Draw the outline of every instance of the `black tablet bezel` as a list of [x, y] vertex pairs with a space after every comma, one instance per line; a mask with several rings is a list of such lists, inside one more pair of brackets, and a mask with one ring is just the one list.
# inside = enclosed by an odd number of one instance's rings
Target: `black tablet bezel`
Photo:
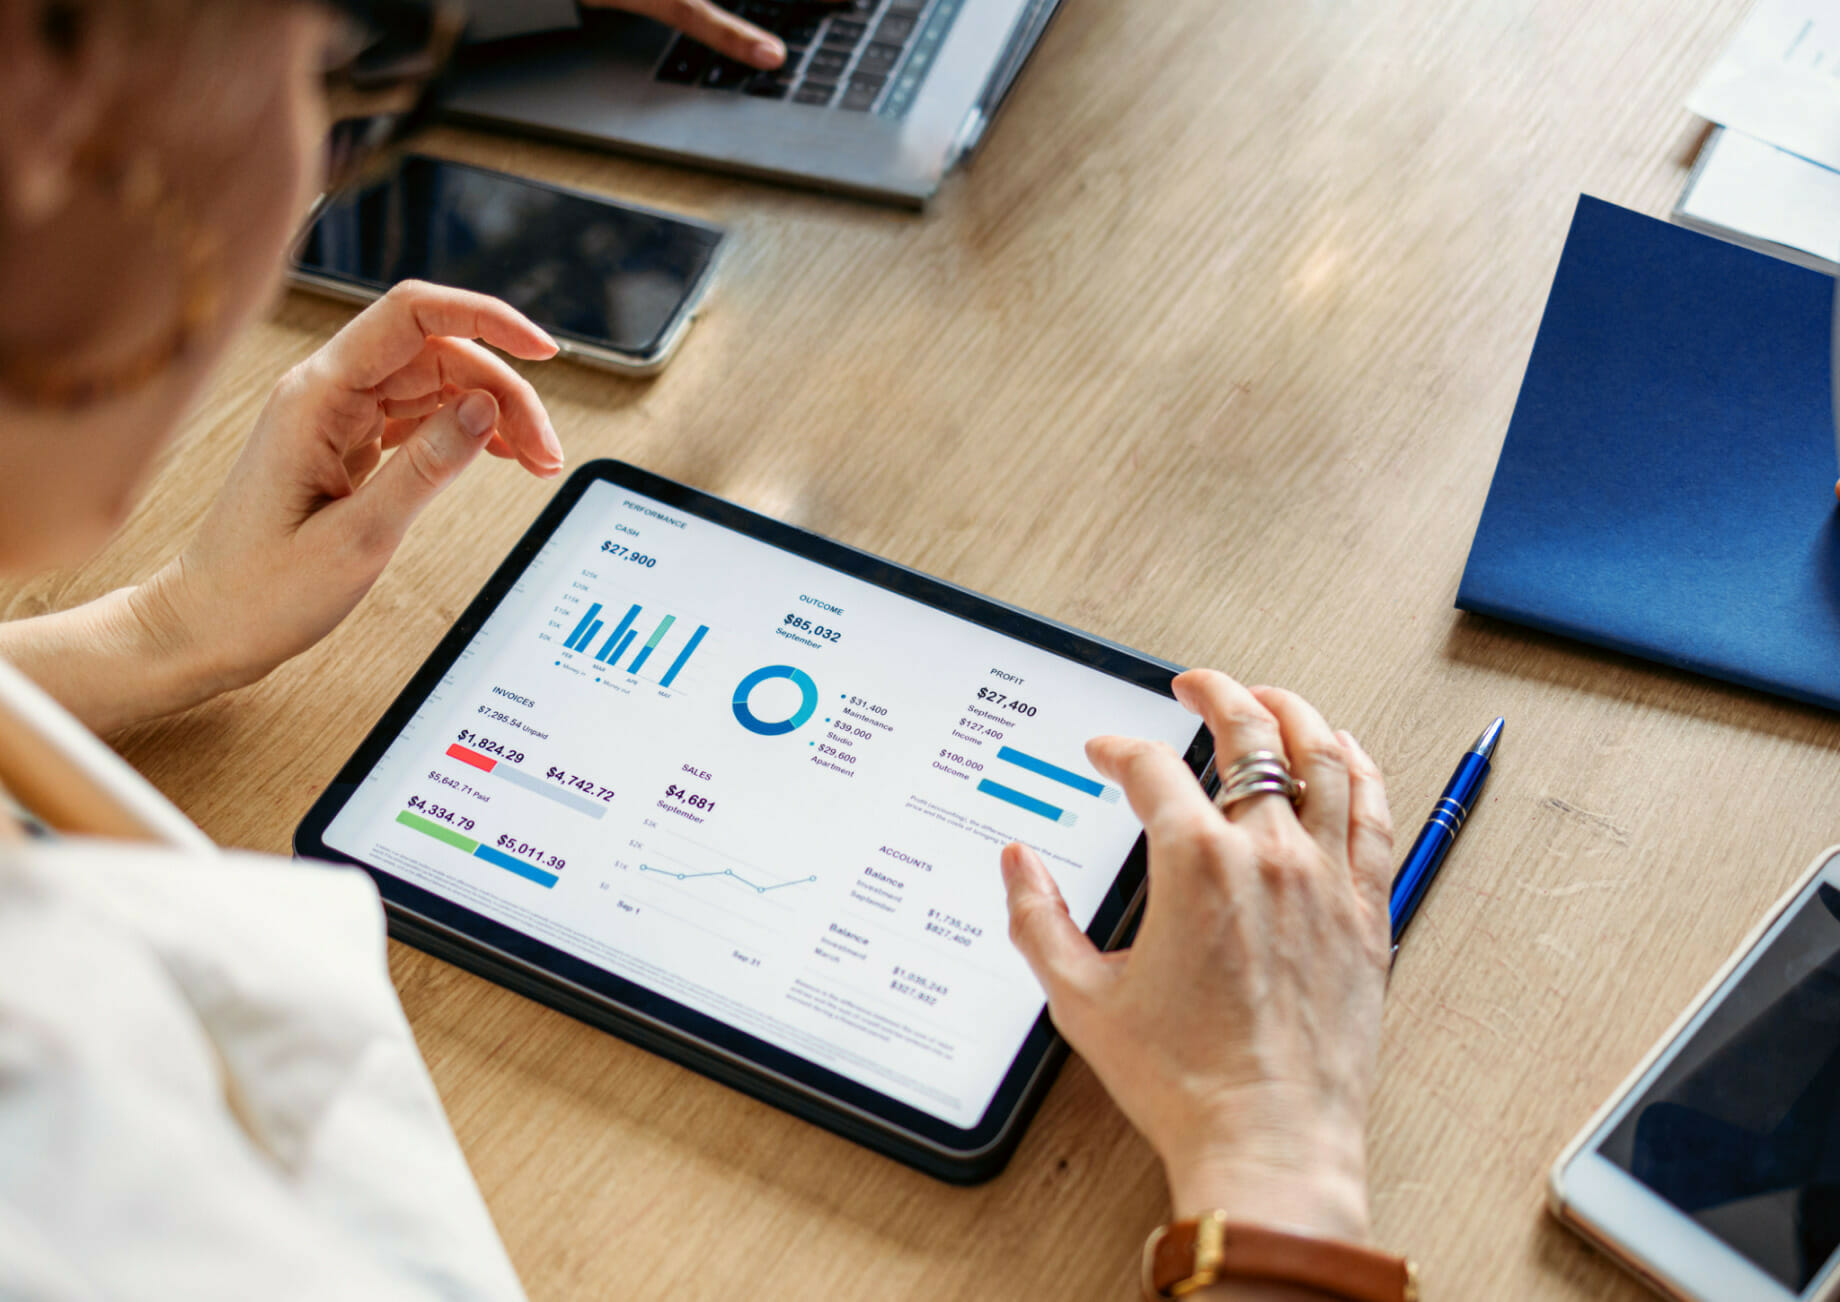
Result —
[[[566, 481], [305, 816], [295, 834], [295, 853], [301, 857], [358, 866], [370, 874], [382, 895], [392, 935], [940, 1178], [961, 1182], [987, 1179], [1003, 1167], [1066, 1051], [1043, 1010], [978, 1124], [961, 1129], [445, 899], [324, 844], [327, 827], [591, 485], [609, 483], [1167, 697], [1177, 668], [615, 460], [584, 464]], [[1120, 944], [1142, 899], [1148, 851], [1140, 835], [1087, 929], [1100, 946]], [[1208, 776], [1214, 744], [1200, 725], [1184, 757], [1198, 777]]]

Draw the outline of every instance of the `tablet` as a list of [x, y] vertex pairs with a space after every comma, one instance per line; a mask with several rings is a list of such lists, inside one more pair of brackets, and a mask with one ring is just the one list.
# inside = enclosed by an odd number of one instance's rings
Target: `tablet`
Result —
[[1086, 763], [1082, 743], [1104, 732], [1166, 741], [1202, 776], [1213, 754], [1210, 736], [1170, 693], [1175, 668], [620, 463], [600, 460], [576, 471], [314, 806], [295, 836], [300, 856], [361, 865], [378, 883], [396, 936], [941, 1178], [971, 1182], [1000, 1171], [1063, 1056], [1037, 983], [1009, 939], [998, 852], [1013, 839], [1036, 847], [1094, 942], [1115, 945], [1134, 916], [1146, 880], [1142, 828], [1117, 790]]

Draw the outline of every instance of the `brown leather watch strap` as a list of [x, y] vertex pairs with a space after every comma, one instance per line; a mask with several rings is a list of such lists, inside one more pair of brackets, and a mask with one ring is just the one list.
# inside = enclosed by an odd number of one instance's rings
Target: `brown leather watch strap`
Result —
[[1143, 1281], [1146, 1298], [1158, 1299], [1179, 1297], [1225, 1280], [1254, 1280], [1300, 1286], [1346, 1302], [1418, 1302], [1416, 1268], [1408, 1261], [1359, 1244], [1227, 1220], [1224, 1213], [1215, 1212], [1196, 1219], [1172, 1223], [1153, 1232], [1144, 1250]]

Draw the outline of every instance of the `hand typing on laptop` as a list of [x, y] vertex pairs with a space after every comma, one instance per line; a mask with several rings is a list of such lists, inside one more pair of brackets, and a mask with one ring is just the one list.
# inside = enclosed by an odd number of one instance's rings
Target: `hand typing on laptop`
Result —
[[[651, 18], [673, 28], [718, 54], [764, 71], [781, 67], [787, 59], [787, 45], [779, 35], [710, 0], [581, 0], [586, 7], [619, 9]], [[782, 10], [789, 16], [801, 11], [823, 11], [834, 6], [839, 0], [798, 0], [786, 2], [751, 5], [746, 8], [760, 11], [759, 18]]]
[[565, 27], [578, 19], [580, 9], [619, 10], [649, 18], [674, 29], [717, 55], [757, 69], [773, 71], [787, 62], [787, 46], [779, 29], [787, 23], [807, 22], [809, 14], [826, 12], [845, 0], [764, 0], [748, 4], [730, 0], [727, 7], [714, 0], [579, 0], [579, 9], [573, 0], [543, 0], [535, 4], [514, 0], [487, 0], [471, 7], [474, 39], [495, 39]]

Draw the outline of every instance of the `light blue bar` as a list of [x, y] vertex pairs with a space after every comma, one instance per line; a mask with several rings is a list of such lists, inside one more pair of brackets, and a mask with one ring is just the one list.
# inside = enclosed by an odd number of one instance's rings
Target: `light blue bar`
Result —
[[1062, 821], [1063, 811], [1057, 807], [988, 779], [982, 779], [976, 790], [1053, 821]]
[[997, 758], [1044, 777], [1059, 782], [1087, 795], [1100, 796], [1104, 790], [1103, 784], [1061, 767], [1009, 747], [1005, 746], [999, 749]]
[[699, 626], [661, 680], [659, 686], [668, 688], [694, 652], [708, 631], [708, 626]]
[[596, 661], [607, 662], [612, 658], [614, 647], [624, 633], [630, 628], [642, 608], [639, 604], [634, 604], [607, 638], [600, 653], [596, 657]]
[[586, 636], [602, 607], [600, 603], [595, 603], [589, 608], [565, 643], [565, 649], [575, 650], [578, 643], [585, 642]]
[[603, 818], [607, 809], [606, 805], [577, 795], [550, 782], [538, 779], [500, 761], [491, 772], [491, 776], [521, 787], [597, 820]]
[[474, 856], [512, 872], [519, 876], [548, 888], [553, 888], [558, 879], [556, 875], [541, 870], [515, 857], [482, 844], [474, 850]]

